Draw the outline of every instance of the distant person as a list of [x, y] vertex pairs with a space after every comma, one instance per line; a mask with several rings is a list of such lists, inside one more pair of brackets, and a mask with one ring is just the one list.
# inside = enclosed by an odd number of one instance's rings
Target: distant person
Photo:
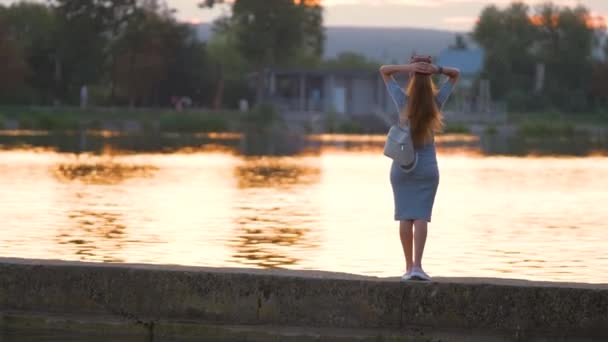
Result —
[[248, 99], [240, 99], [239, 102], [239, 108], [240, 112], [245, 112], [249, 111], [249, 104], [247, 100]]
[[[430, 56], [413, 56], [409, 65], [382, 65], [380, 71], [388, 91], [395, 103], [399, 112], [399, 125], [409, 126], [417, 158], [413, 165], [398, 165], [394, 160], [390, 172], [390, 180], [393, 190], [395, 210], [394, 219], [400, 222], [400, 237], [406, 262], [406, 271], [401, 280], [431, 280], [422, 267], [422, 258], [427, 236], [427, 224], [431, 221], [432, 209], [439, 182], [439, 176], [434, 139], [434, 135], [443, 127], [441, 109], [451, 93], [460, 75], [459, 69], [434, 65]], [[391, 75], [401, 72], [408, 75], [408, 84], [402, 89]], [[449, 77], [437, 91], [431, 76], [433, 74], [443, 74]]]
[[82, 85], [80, 91], [80, 107], [83, 109], [87, 108], [88, 104], [88, 88], [86, 85]]

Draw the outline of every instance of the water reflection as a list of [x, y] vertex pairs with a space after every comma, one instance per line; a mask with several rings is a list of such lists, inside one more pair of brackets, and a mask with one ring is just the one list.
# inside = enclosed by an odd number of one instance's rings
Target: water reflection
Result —
[[239, 192], [235, 207], [235, 233], [229, 244], [235, 251], [232, 257], [241, 264], [270, 268], [294, 265], [300, 263], [303, 255], [310, 255], [311, 251], [319, 247], [319, 242], [315, 230], [319, 225], [320, 208], [318, 203], [310, 194], [310, 186], [319, 182], [321, 172], [318, 166], [308, 165], [304, 159], [297, 163], [288, 158], [270, 157], [246, 158], [241, 165], [237, 165], [234, 172], [237, 179]]
[[94, 132], [88, 131], [82, 134], [78, 133], [62, 132], [20, 132], [16, 134], [9, 131], [0, 131], [0, 146], [4, 149], [13, 149], [23, 147], [51, 147], [58, 152], [103, 154], [108, 145], [120, 151], [139, 152], [171, 152], [186, 148], [195, 148], [217, 143], [238, 151], [240, 135], [230, 134], [173, 134], [169, 133], [157, 134], [118, 134], [105, 131]]
[[599, 136], [595, 136], [591, 134], [582, 132], [574, 132], [570, 134], [565, 134], [545, 135], [540, 137], [528, 136], [516, 133], [494, 134], [484, 134], [481, 138], [481, 151], [487, 155], [506, 155], [529, 156], [563, 155], [582, 156], [598, 154], [598, 151], [608, 151], [608, 141]]
[[288, 155], [296, 155], [301, 153], [306, 148], [310, 148], [305, 139], [305, 135], [295, 132], [291, 132], [285, 129], [278, 127], [270, 127], [262, 128], [255, 127], [247, 129], [245, 133], [241, 136], [239, 149], [241, 154], [247, 156], [256, 156], [273, 155], [277, 156]]
[[88, 184], [116, 184], [130, 178], [141, 177], [151, 177], [158, 168], [150, 165], [136, 165], [116, 162], [110, 159], [88, 160], [77, 159], [76, 161], [67, 163], [61, 163], [55, 166], [52, 173], [60, 180], [65, 181], [79, 181]]
[[246, 265], [253, 265], [265, 268], [271, 268], [298, 264], [301, 260], [301, 250], [311, 251], [319, 247], [318, 243], [311, 236], [315, 222], [310, 215], [314, 215], [314, 212], [305, 213], [300, 210], [304, 208], [293, 208], [281, 205], [274, 207], [237, 207], [236, 209], [240, 214], [236, 221], [236, 236], [230, 243], [235, 250], [233, 257], [239, 262]]
[[[127, 240], [126, 225], [121, 222], [121, 214], [111, 205], [105, 205], [105, 210], [95, 211], [88, 205], [81, 209], [74, 209], [68, 215], [69, 219], [73, 222], [74, 226], [61, 231], [57, 238], [59, 244], [68, 246], [79, 259], [84, 260], [100, 260], [106, 262], [123, 262], [126, 260], [112, 255], [120, 251]], [[76, 196], [82, 199], [84, 193], [77, 193]]]
[[[60, 245], [68, 246], [71, 251], [81, 260], [92, 260], [108, 262], [124, 262], [123, 258], [115, 256], [121, 253], [125, 244], [132, 242], [137, 244], [138, 240], [129, 240], [126, 223], [124, 223], [123, 211], [128, 209], [128, 205], [121, 196], [122, 189], [115, 186], [129, 179], [152, 177], [158, 169], [156, 166], [123, 162], [114, 160], [110, 148], [104, 151], [110, 155], [98, 157], [84, 154], [77, 156], [71, 161], [65, 161], [50, 168], [55, 178], [65, 183], [78, 182], [67, 188], [68, 196], [66, 205], [68, 206], [67, 215], [71, 224], [58, 230], [57, 240]], [[109, 193], [113, 195], [114, 201], [108, 202], [100, 193]]]
[[[153, 134], [112, 134], [102, 131], [83, 134], [51, 132], [22, 132], [0, 131], [0, 148], [11, 149], [22, 147], [39, 148], [50, 148], [59, 152], [88, 152], [103, 154], [105, 149], [110, 146], [117, 150], [132, 152], [196, 152], [216, 150], [250, 156], [318, 155], [329, 150], [363, 151], [373, 149], [380, 149], [384, 146], [385, 134], [369, 135], [353, 135], [335, 134], [305, 135], [275, 128], [273, 129], [251, 129], [242, 134], [234, 133], [178, 134], [173, 133]], [[527, 135], [514, 129], [502, 129], [495, 132], [475, 126], [476, 135], [457, 134], [448, 135], [442, 134], [437, 136], [438, 147], [445, 149], [467, 150], [471, 152], [487, 155], [573, 155], [584, 156], [594, 154], [605, 154], [608, 149], [608, 139], [603, 131], [591, 132], [575, 131], [568, 133], [537, 136]]]
[[268, 157], [261, 157], [259, 158], [247, 158], [243, 164], [236, 167], [235, 172], [239, 188], [272, 187], [285, 187], [293, 185], [306, 185], [318, 182], [320, 175], [320, 169], [316, 167], [304, 165], [284, 158]]
[[[117, 155], [104, 146], [104, 156], [79, 155], [35, 150], [0, 151], [0, 216], [3, 220], [0, 236], [0, 255], [33, 258], [135, 262], [188, 265], [278, 267], [316, 269], [393, 277], [403, 269], [403, 259], [392, 211], [393, 206], [388, 174], [391, 162], [382, 155], [383, 137], [334, 136], [325, 141], [320, 155], [284, 157], [241, 157], [232, 152], [202, 152], [194, 145], [191, 153], [169, 153]], [[436, 276], [508, 277], [544, 280], [607, 282], [608, 256], [606, 249], [608, 213], [601, 204], [608, 202], [608, 158], [473, 156], [458, 149], [461, 139], [472, 145], [462, 150], [480, 151], [479, 141], [470, 136], [438, 136], [442, 181], [437, 198], [428, 248], [427, 268]], [[364, 147], [356, 152], [342, 144]]]

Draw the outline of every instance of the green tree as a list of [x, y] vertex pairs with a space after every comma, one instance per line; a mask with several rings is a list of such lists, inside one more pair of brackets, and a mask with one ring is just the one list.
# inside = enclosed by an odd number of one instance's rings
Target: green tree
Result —
[[[538, 105], [555, 106], [567, 111], [579, 111], [588, 110], [596, 101], [592, 98], [597, 91], [591, 90], [599, 84], [594, 80], [592, 50], [597, 47], [596, 30], [588, 9], [582, 6], [571, 7], [560, 7], [548, 2], [538, 6], [531, 16], [529, 7], [521, 3], [513, 3], [503, 11], [493, 5], [484, 9], [475, 28], [472, 36], [486, 51], [483, 76], [491, 81], [493, 95], [506, 100], [512, 108], [523, 109]], [[531, 97], [536, 81], [536, 68], [538, 64], [544, 65], [545, 73], [542, 91]]]
[[84, 84], [94, 84], [101, 81], [107, 69], [111, 42], [126, 26], [137, 8], [137, 0], [49, 0], [57, 14], [58, 20], [56, 52], [56, 87], [59, 92], [58, 96], [64, 99], [74, 98], [79, 87]]
[[190, 25], [184, 24], [180, 24], [170, 21], [166, 30], [164, 38], [166, 43], [165, 49], [167, 64], [167, 77], [160, 82], [160, 95], [165, 104], [169, 102], [171, 96], [187, 96], [191, 98], [196, 102], [200, 104], [210, 104], [213, 97], [212, 93], [213, 85], [213, 67], [209, 62], [206, 44], [202, 43], [197, 39], [195, 31]]
[[164, 55], [164, 24], [160, 19], [153, 15], [144, 14], [143, 19], [134, 20], [128, 23], [123, 33], [113, 46], [113, 81], [118, 92], [126, 96], [130, 105], [145, 104], [149, 105], [154, 102], [153, 93], [160, 80], [166, 76], [166, 66], [167, 62]]
[[590, 106], [589, 95], [591, 90], [592, 70], [592, 50], [596, 46], [595, 35], [595, 29], [589, 25], [590, 14], [588, 10], [581, 6], [574, 8], [565, 7], [561, 8], [551, 4], [544, 4], [537, 9], [538, 14], [536, 18], [540, 33], [537, 55], [546, 68], [546, 79], [544, 93], [548, 99], [559, 107], [571, 111], [580, 111], [585, 110]]
[[529, 19], [529, 7], [522, 3], [513, 3], [503, 11], [494, 5], [484, 8], [472, 34], [473, 39], [485, 50], [486, 59], [484, 65], [483, 77], [490, 81], [493, 96], [500, 98], [509, 97], [511, 91], [528, 93], [532, 90], [535, 70], [537, 60], [534, 55], [534, 43], [538, 35], [538, 31], [535, 25]]
[[608, 105], [608, 62], [604, 60], [605, 61], [595, 61], [593, 65], [592, 79], [591, 82], [591, 90], [592, 104], [597, 107], [602, 108], [606, 108]]
[[209, 70], [205, 45], [197, 40], [193, 28], [186, 24], [177, 23], [170, 13], [155, 6], [138, 9], [135, 16], [127, 24], [122, 33], [116, 40], [112, 46], [115, 61], [112, 72], [118, 95], [126, 97], [131, 106], [140, 105], [152, 106], [157, 105], [169, 105], [173, 96], [188, 96], [200, 103], [209, 102], [209, 89], [210, 85]]
[[27, 70], [26, 64], [22, 56], [18, 46], [14, 39], [9, 35], [8, 28], [5, 22], [4, 15], [4, 10], [0, 7], [0, 75], [2, 75], [0, 82], [0, 98], [6, 98], [15, 95], [15, 90], [19, 88], [24, 82]]
[[5, 20], [11, 35], [17, 43], [30, 71], [27, 75], [26, 83], [31, 90], [32, 97], [32, 101], [36, 102], [49, 103], [53, 95], [51, 91], [54, 84], [54, 74], [55, 62], [53, 57], [56, 41], [54, 34], [56, 27], [56, 17], [54, 12], [47, 6], [41, 3], [19, 2], [13, 4], [5, 10]]
[[[278, 0], [235, 0], [231, 7], [231, 16], [226, 23], [233, 32], [237, 50], [247, 61], [249, 65], [261, 75], [264, 69], [271, 66], [286, 65], [300, 53], [306, 53], [317, 56], [321, 55], [324, 41], [323, 18], [323, 11], [318, 1]], [[263, 100], [263, 78], [258, 76], [257, 89], [258, 100]], [[200, 4], [204, 7], [210, 7], [226, 2], [222, 0], [207, 0]]]
[[235, 107], [240, 98], [249, 98], [246, 75], [251, 68], [248, 62], [239, 51], [237, 46], [236, 35], [230, 24], [230, 18], [224, 17], [215, 21], [213, 27], [213, 34], [208, 44], [209, 64], [214, 67], [211, 73], [215, 84], [212, 91], [213, 95], [212, 107], [216, 109], [219, 109], [226, 105]]

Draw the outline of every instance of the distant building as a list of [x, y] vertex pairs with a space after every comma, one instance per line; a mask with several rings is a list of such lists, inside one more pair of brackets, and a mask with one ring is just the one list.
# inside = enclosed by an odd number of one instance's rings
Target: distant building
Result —
[[331, 113], [353, 117], [375, 116], [394, 110], [394, 105], [387, 92], [383, 81], [378, 71], [334, 70], [278, 69], [273, 69], [266, 72], [265, 79], [264, 99], [272, 103], [288, 118], [304, 117], [316, 114]]
[[457, 67], [461, 72], [458, 88], [471, 89], [475, 81], [478, 77], [483, 69], [484, 57], [484, 51], [480, 49], [446, 49], [441, 51], [436, 60], [437, 65]]
[[[266, 102], [274, 104], [288, 121], [305, 121], [314, 118], [320, 119], [324, 114], [333, 113], [354, 119], [381, 118], [387, 126], [395, 122], [397, 110], [378, 71], [344, 70], [282, 69], [267, 69], [264, 76], [264, 93], [260, 94]], [[448, 49], [442, 51], [436, 60], [437, 64], [460, 68], [461, 78], [449, 106], [452, 112], [465, 113], [486, 113], [495, 110], [490, 100], [489, 83], [482, 80], [477, 87], [476, 82], [483, 68], [484, 54], [482, 50], [460, 50]], [[405, 86], [408, 76], [399, 74], [394, 76], [400, 85]]]
[[439, 55], [436, 60], [438, 65], [454, 67], [459, 69], [461, 73], [459, 81], [446, 112], [446, 118], [450, 119], [470, 121], [490, 121], [504, 120], [505, 116], [505, 108], [497, 105], [492, 99], [490, 82], [481, 78], [481, 73], [483, 69], [485, 54], [482, 49], [444, 49]]

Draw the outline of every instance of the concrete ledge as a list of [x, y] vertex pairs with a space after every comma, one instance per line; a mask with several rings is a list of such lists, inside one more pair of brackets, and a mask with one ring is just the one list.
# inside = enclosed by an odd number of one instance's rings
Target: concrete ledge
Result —
[[279, 336], [278, 340], [310, 340], [371, 339], [408, 341], [436, 339], [469, 341], [508, 340], [608, 340], [608, 285], [541, 283], [512, 280], [482, 279], [441, 279], [432, 283], [401, 283], [394, 279], [366, 277], [335, 273], [275, 270], [225, 269], [191, 267], [67, 262], [0, 258], [0, 330], [57, 329], [86, 332], [90, 330], [166, 337], [191, 336], [228, 340], [244, 336], [253, 341], [275, 340], [268, 336]]

